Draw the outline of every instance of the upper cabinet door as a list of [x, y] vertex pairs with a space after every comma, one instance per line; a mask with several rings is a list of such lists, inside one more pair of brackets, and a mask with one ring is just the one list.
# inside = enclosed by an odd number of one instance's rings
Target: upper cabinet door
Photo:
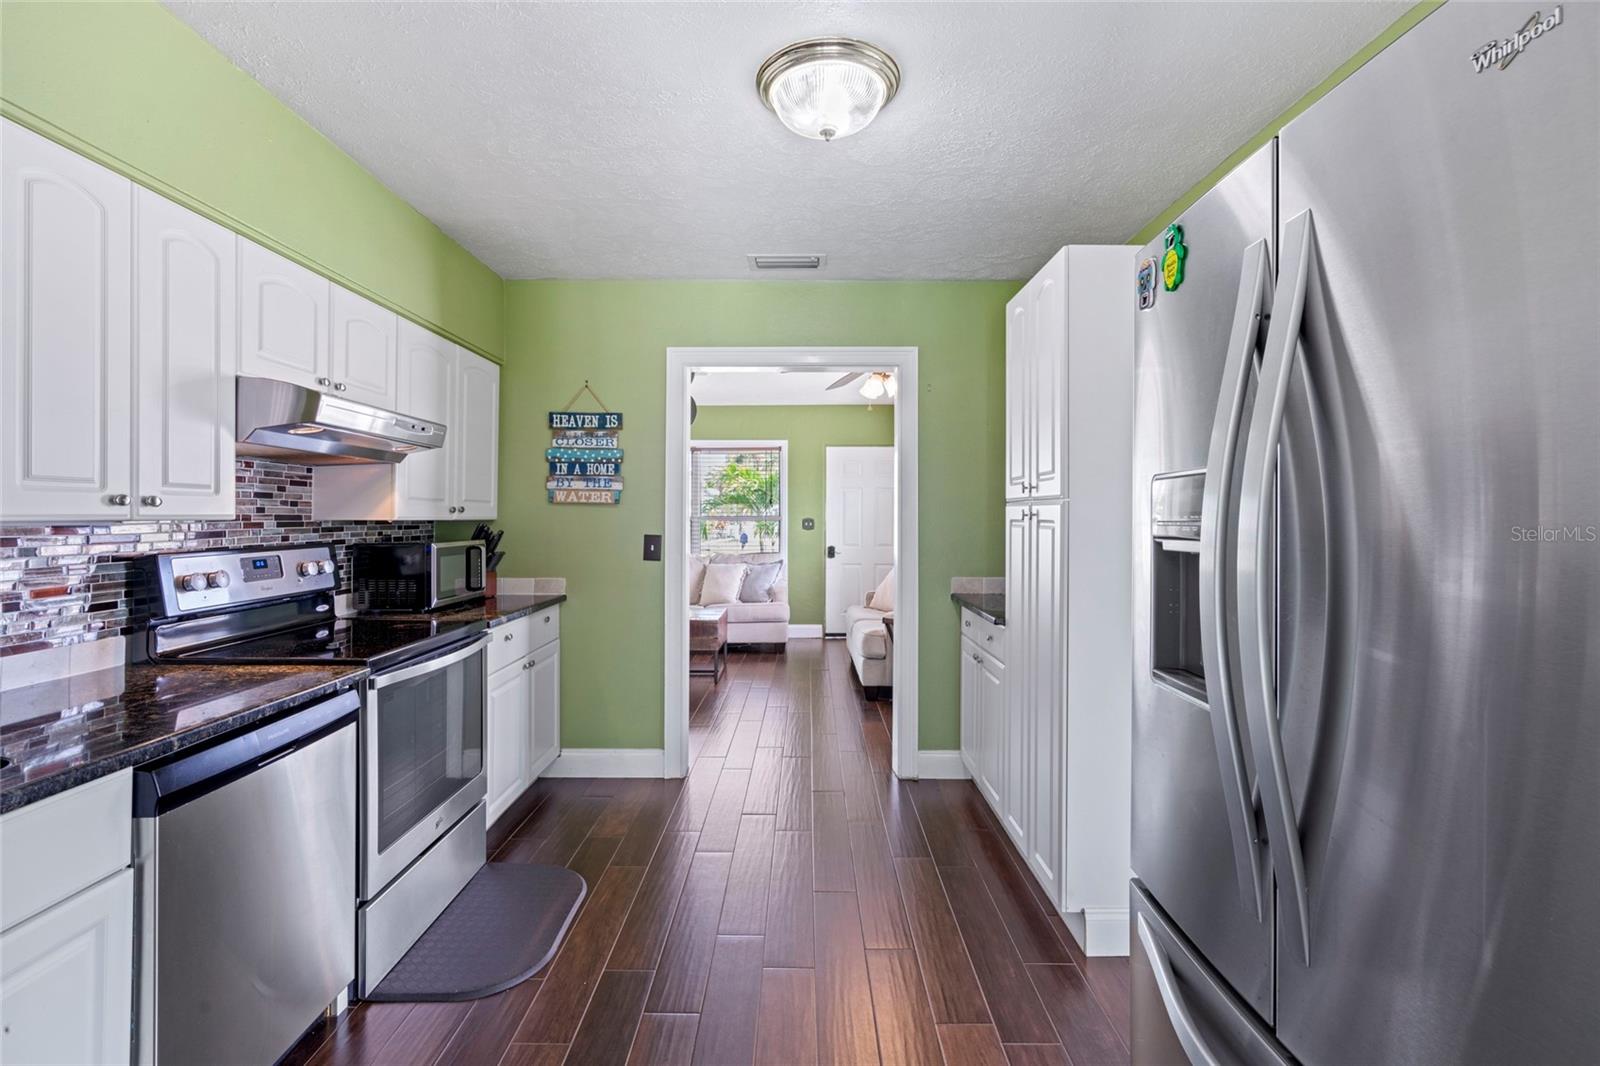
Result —
[[460, 368], [458, 377], [459, 397], [456, 417], [446, 438], [456, 437], [457, 493], [454, 502], [460, 509], [456, 516], [477, 519], [492, 519], [496, 517], [497, 498], [498, 434], [500, 402], [500, 368], [492, 362], [464, 349], [458, 349]]
[[239, 370], [244, 375], [274, 378], [314, 388], [331, 388], [328, 358], [330, 283], [311, 271], [246, 239], [239, 239], [241, 344]]
[[403, 413], [446, 425], [446, 434], [443, 448], [408, 455], [395, 469], [395, 519], [449, 519], [457, 516], [453, 495], [454, 463], [464, 428], [456, 423], [457, 346], [410, 322], [399, 323], [399, 374], [397, 408]]
[[1041, 271], [1030, 285], [1033, 292], [1031, 307], [1032, 326], [1030, 350], [1032, 372], [1029, 389], [1030, 478], [1033, 498], [1062, 497], [1067, 491], [1066, 463], [1068, 373], [1066, 272], [1068, 250], [1062, 249]]
[[133, 513], [146, 519], [229, 518], [235, 514], [235, 381], [238, 345], [236, 236], [230, 231], [146, 189], [136, 190], [137, 232], [137, 392], [138, 474]]
[[1006, 419], [1005, 423], [1006, 499], [1023, 499], [1028, 495], [1031, 482], [1029, 465], [1030, 425], [1030, 328], [1032, 323], [1031, 304], [1033, 286], [1031, 282], [1014, 296], [1007, 306], [1005, 375]]
[[335, 391], [360, 402], [391, 409], [396, 405], [398, 389], [398, 315], [339, 286], [333, 285], [331, 308], [332, 326], [330, 376]]
[[4, 234], [0, 279], [0, 519], [42, 518], [105, 521], [129, 517], [133, 474], [129, 448], [132, 347], [132, 184], [128, 180], [9, 121], [0, 121], [0, 228]]

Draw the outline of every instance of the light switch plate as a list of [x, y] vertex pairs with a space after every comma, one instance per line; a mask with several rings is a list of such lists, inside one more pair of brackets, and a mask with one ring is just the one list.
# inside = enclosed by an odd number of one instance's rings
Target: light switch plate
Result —
[[663, 536], [658, 534], [644, 534], [643, 559], [648, 562], [661, 562]]

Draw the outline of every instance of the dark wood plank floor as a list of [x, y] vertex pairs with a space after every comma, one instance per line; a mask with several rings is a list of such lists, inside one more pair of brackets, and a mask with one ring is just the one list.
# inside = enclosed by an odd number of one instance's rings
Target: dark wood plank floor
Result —
[[535, 785], [537, 804], [494, 858], [568, 865], [585, 875], [591, 891], [559, 955], [541, 975], [494, 997], [467, 1003], [362, 1005], [308, 1035], [290, 1057], [297, 1064], [727, 1064], [1060, 1063], [1087, 1066], [1128, 1062], [1128, 961], [1084, 957], [970, 782], [897, 782], [889, 771], [890, 705], [865, 700], [840, 642], [791, 641], [787, 654], [735, 653], [721, 682], [693, 681], [689, 777], [682, 781], [550, 779]]

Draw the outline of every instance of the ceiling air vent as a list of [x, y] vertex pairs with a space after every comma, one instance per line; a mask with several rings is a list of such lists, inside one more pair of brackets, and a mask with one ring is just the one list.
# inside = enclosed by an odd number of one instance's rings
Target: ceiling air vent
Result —
[[752, 269], [761, 270], [815, 270], [825, 266], [826, 254], [751, 254], [746, 257]]

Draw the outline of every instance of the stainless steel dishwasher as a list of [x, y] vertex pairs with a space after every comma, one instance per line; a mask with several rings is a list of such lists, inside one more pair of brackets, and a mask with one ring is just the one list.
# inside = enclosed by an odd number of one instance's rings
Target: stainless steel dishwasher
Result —
[[355, 979], [357, 752], [355, 721], [361, 699], [348, 691], [266, 724], [136, 770], [134, 800], [137, 840], [139, 1016], [136, 1038], [139, 1062], [159, 1064], [273, 1063]]

